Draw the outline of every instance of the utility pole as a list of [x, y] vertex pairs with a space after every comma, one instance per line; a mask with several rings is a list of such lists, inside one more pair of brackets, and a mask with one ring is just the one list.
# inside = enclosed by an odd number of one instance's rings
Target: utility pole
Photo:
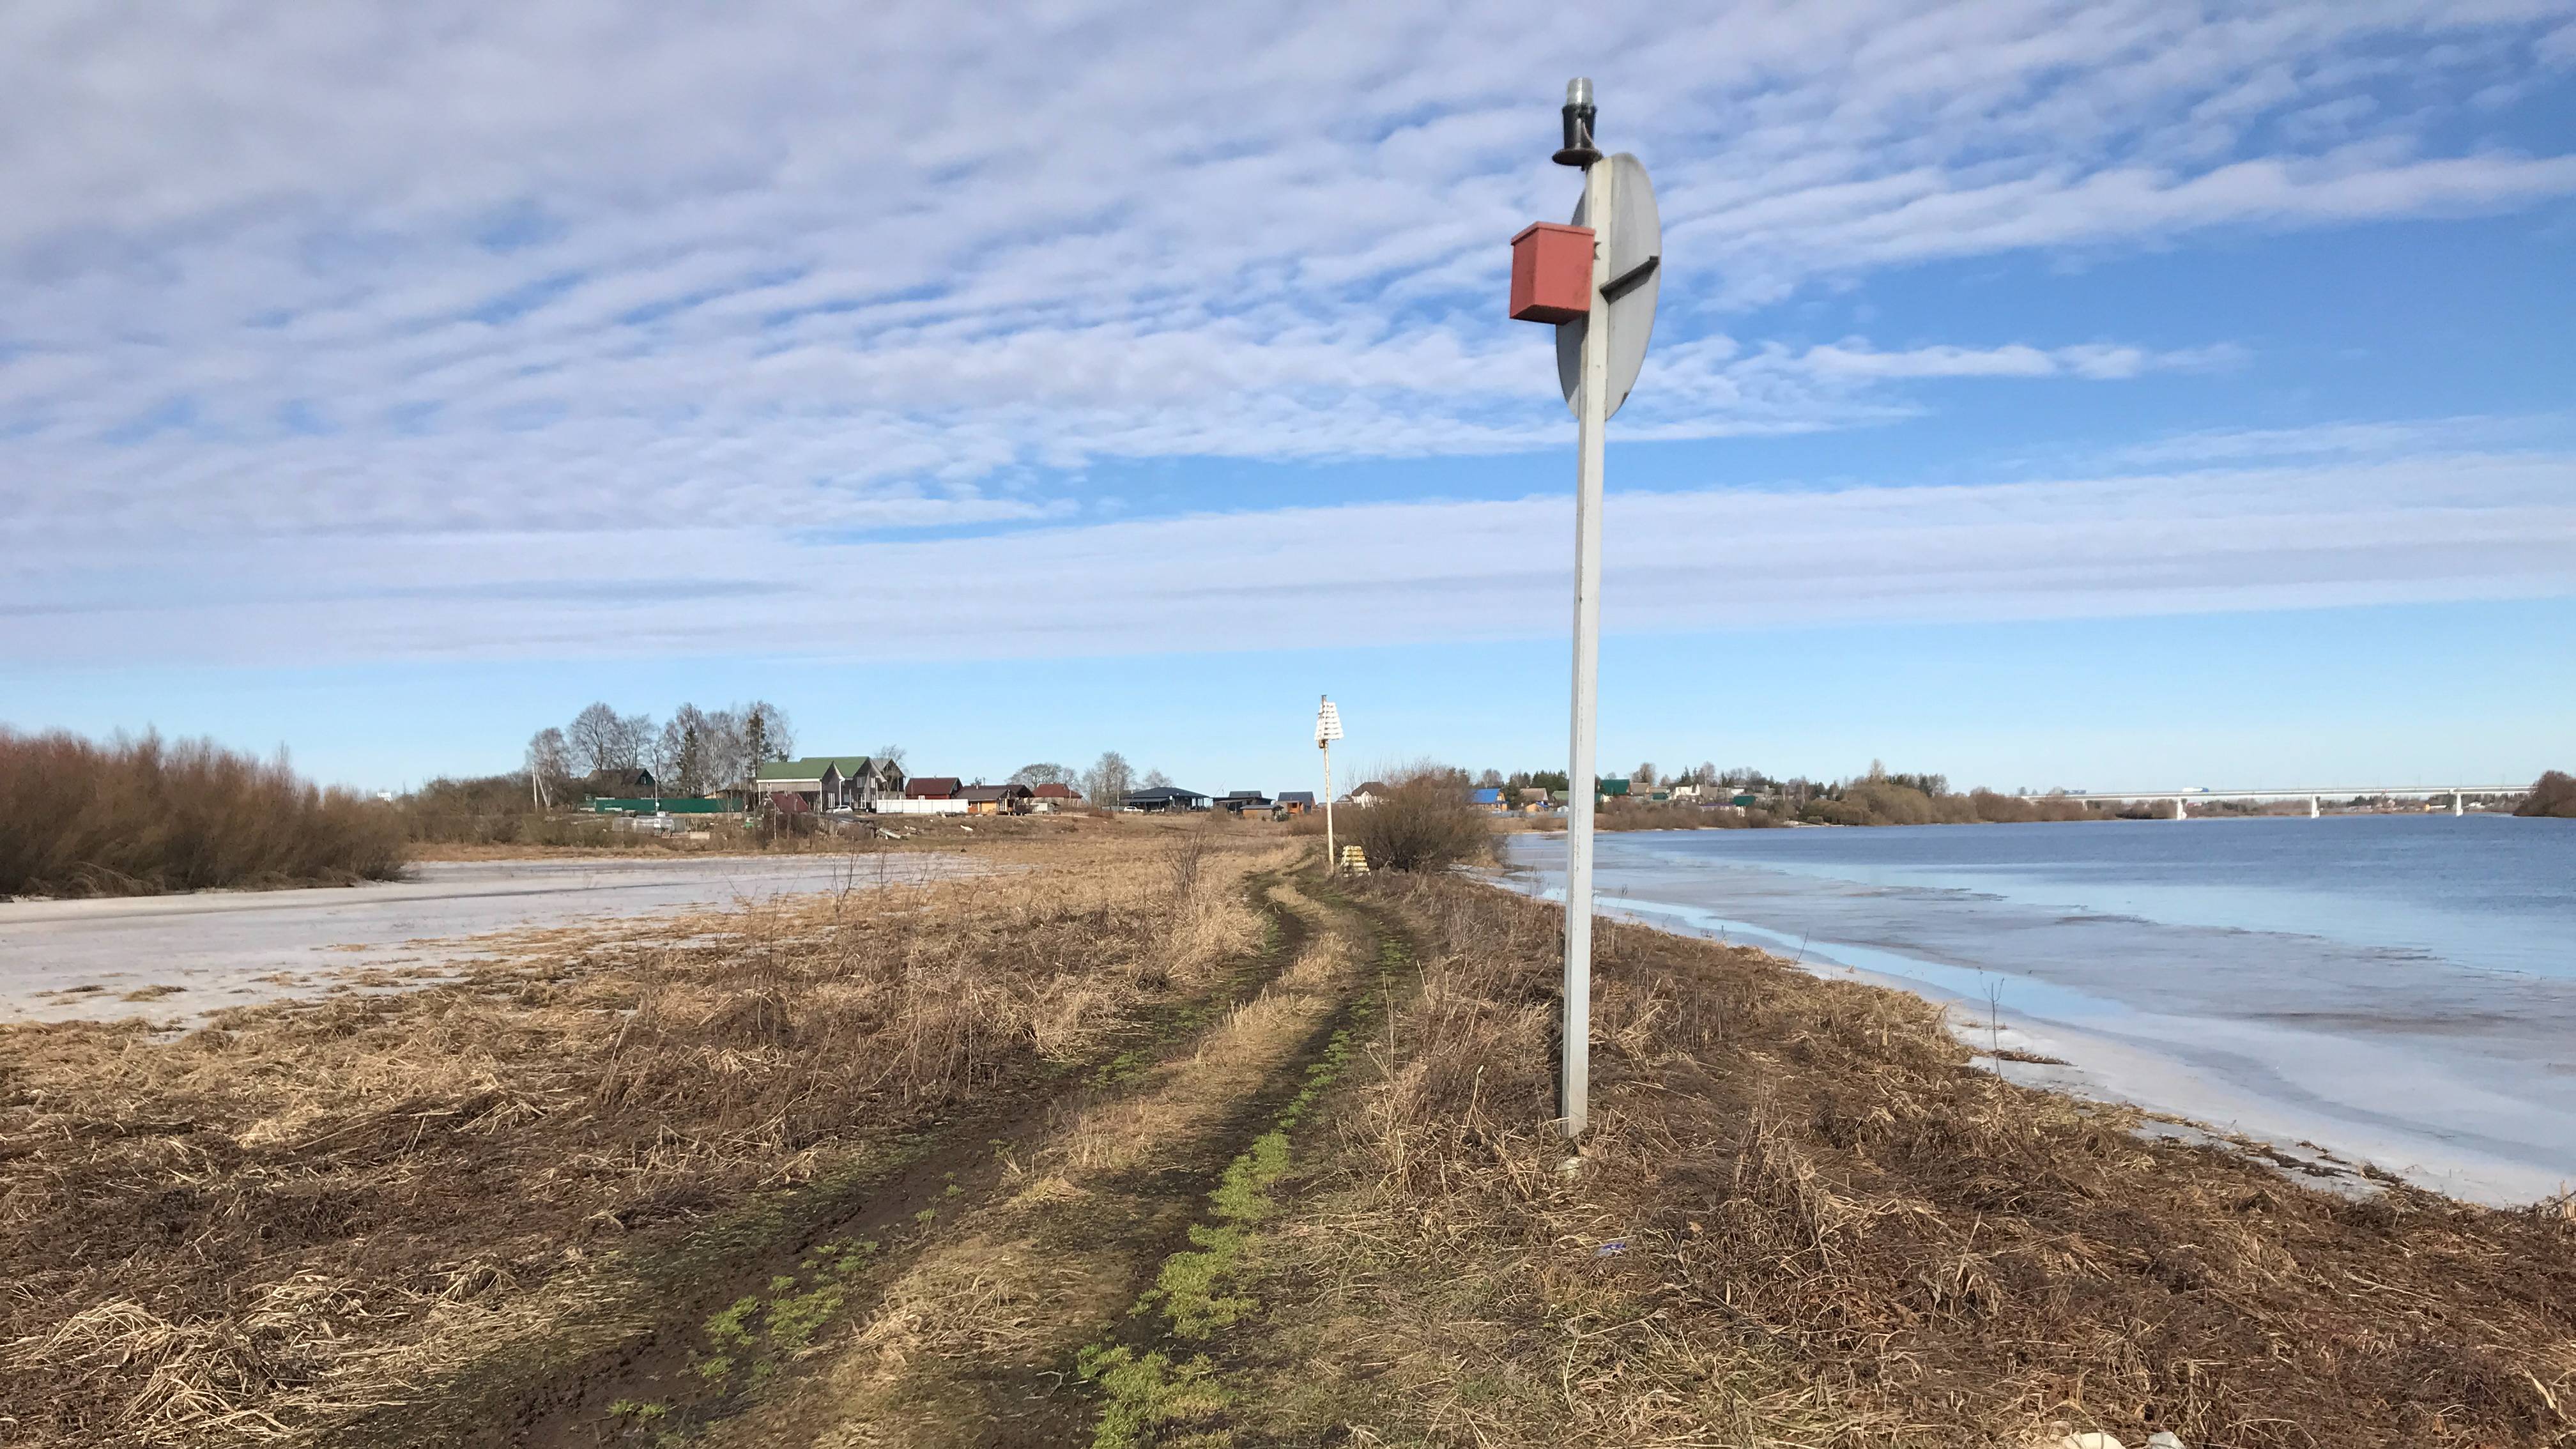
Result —
[[1594, 143], [1595, 106], [1589, 79], [1570, 80], [1562, 110], [1563, 145], [1551, 159], [1584, 172], [1584, 194], [1571, 226], [1533, 225], [1513, 239], [1512, 317], [1556, 324], [1560, 382], [1577, 420], [1578, 446], [1564, 960], [1558, 1113], [1565, 1136], [1578, 1139], [1588, 1126], [1588, 1063], [1597, 739], [1599, 605], [1606, 422], [1624, 401], [1642, 365], [1659, 289], [1660, 227], [1652, 188], [1642, 164], [1631, 154], [1605, 156]]
[[1333, 822], [1333, 790], [1329, 751], [1331, 742], [1344, 736], [1337, 708], [1326, 696], [1319, 696], [1320, 702], [1315, 728], [1316, 743], [1322, 754], [1324, 781], [1324, 805], [1327, 827], [1327, 874], [1338, 874], [1340, 869]]

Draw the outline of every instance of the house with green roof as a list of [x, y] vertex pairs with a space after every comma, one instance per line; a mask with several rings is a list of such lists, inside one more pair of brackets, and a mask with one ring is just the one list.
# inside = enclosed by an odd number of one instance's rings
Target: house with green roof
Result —
[[763, 763], [755, 773], [756, 792], [765, 797], [784, 794], [801, 797], [808, 808], [820, 811], [849, 810], [873, 810], [880, 798], [901, 795], [905, 776], [893, 760], [864, 756], [825, 756]]

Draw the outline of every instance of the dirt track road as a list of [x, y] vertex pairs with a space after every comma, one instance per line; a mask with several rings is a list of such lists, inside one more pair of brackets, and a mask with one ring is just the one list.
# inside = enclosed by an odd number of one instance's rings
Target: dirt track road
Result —
[[962, 855], [893, 852], [885, 855], [546, 860], [422, 864], [407, 881], [364, 886], [65, 901], [0, 902], [0, 1022], [145, 1017], [181, 1021], [224, 1007], [306, 993], [364, 973], [432, 967], [485, 953], [492, 933], [552, 928], [605, 918], [642, 917], [784, 895], [943, 878], [987, 868]]

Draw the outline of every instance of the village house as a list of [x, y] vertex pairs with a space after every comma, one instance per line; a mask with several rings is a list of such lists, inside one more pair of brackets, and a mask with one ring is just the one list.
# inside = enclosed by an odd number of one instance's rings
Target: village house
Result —
[[773, 807], [790, 814], [836, 809], [843, 782], [838, 767], [830, 759], [801, 759], [762, 763], [754, 774], [756, 793], [766, 798]]
[[900, 797], [905, 787], [906, 778], [900, 766], [890, 759], [862, 756], [825, 757], [841, 775], [842, 787], [839, 808], [864, 811], [873, 809], [881, 798]]
[[1209, 796], [1170, 786], [1159, 786], [1130, 791], [1124, 798], [1124, 809], [1146, 813], [1161, 813], [1173, 811], [1197, 811], [1209, 808]]
[[1353, 788], [1345, 798], [1345, 803], [1362, 807], [1372, 806], [1391, 795], [1392, 789], [1384, 782], [1370, 781]]
[[1293, 816], [1309, 813], [1316, 808], [1316, 795], [1309, 791], [1284, 791], [1276, 797], [1278, 807], [1287, 814]]
[[956, 797], [965, 803], [969, 813], [979, 815], [1018, 814], [1025, 813], [1033, 792], [1027, 787], [1016, 783], [996, 786], [977, 785], [962, 788]]
[[903, 789], [903, 798], [919, 800], [946, 800], [959, 798], [964, 787], [960, 777], [918, 777], [908, 782]]
[[1079, 809], [1083, 803], [1083, 796], [1073, 787], [1064, 783], [1048, 782], [1031, 789], [1028, 809], [1038, 812]]
[[1239, 816], [1247, 811], [1267, 811], [1272, 808], [1272, 800], [1257, 790], [1234, 790], [1216, 800], [1215, 806]]
[[882, 798], [901, 794], [905, 782], [902, 772], [892, 761], [863, 756], [815, 757], [761, 764], [755, 774], [756, 792], [773, 798], [786, 794], [798, 797], [806, 809], [818, 811], [872, 810]]
[[656, 781], [652, 771], [642, 768], [610, 768], [593, 772], [583, 783], [589, 794], [616, 797], [649, 797], [656, 793]]

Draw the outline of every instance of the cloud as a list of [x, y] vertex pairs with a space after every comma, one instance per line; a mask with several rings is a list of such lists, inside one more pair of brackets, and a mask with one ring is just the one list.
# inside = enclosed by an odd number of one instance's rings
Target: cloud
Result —
[[[0, 613], [47, 623], [0, 631], [0, 659], [218, 662], [739, 651], [742, 639], [885, 640], [926, 655], [1004, 656], [1313, 643], [1319, 590], [1371, 638], [1547, 637], [1562, 624], [1562, 501], [1422, 502], [1112, 522], [1134, 463], [1184, 459], [1339, 460], [1489, 455], [1563, 446], [1548, 333], [1501, 319], [1505, 236], [1570, 204], [1570, 176], [1541, 162], [1566, 68], [1596, 72], [1608, 135], [1654, 161], [1668, 238], [1659, 345], [1619, 435], [1637, 441], [1819, 432], [1917, 415], [1936, 380], [2031, 385], [2253, 367], [2257, 354], [2223, 338], [2126, 338], [2095, 324], [1880, 344], [1781, 336], [1759, 305], [1933, 259], [2162, 245], [2188, 233], [2479, 213], [2576, 193], [2576, 157], [2456, 124], [2473, 97], [2565, 60], [2565, 3], [2316, 0], [2227, 13], [2149, 1], [1483, 8], [1469, 27], [1440, 6], [637, 8], [554, 0], [466, 11], [22, 2], [0, 19]], [[2063, 483], [1625, 495], [1613, 506], [1613, 627], [1680, 629], [1841, 618], [2016, 617], [2565, 590], [2566, 454], [2497, 455], [2435, 436], [2361, 452], [2242, 434], [2191, 439]]]
[[1929, 258], [2152, 243], [2195, 228], [2288, 226], [2488, 210], [2576, 192], [2576, 157], [2441, 145], [2443, 107], [2374, 103], [2395, 78], [2460, 93], [2525, 78], [2563, 33], [2564, 4], [2300, 3], [2222, 17], [2151, 1], [1712, 9], [1491, 7], [1469, 28], [1434, 6], [1204, 7], [1183, 17], [1087, 4], [1028, 14], [927, 7], [844, 14], [776, 4], [639, 14], [592, 0], [545, 0], [436, 21], [405, 10], [121, 7], [31, 0], [0, 18], [0, 431], [14, 442], [0, 503], [47, 518], [197, 498], [211, 527], [297, 526], [300, 514], [401, 529], [444, 515], [597, 516], [555, 500], [567, 472], [625, 480], [634, 519], [817, 491], [849, 523], [886, 503], [870, 489], [953, 494], [965, 519], [1030, 470], [1160, 457], [1397, 457], [1527, 448], [1545, 423], [1546, 337], [1496, 316], [1504, 235], [1568, 204], [1567, 176], [1539, 163], [1567, 56], [1598, 69], [1610, 132], [1655, 160], [1668, 223], [1665, 345], [1628, 421], [1658, 437], [1806, 430], [1903, 414], [1902, 382], [1926, 376], [2116, 376], [2196, 364], [2112, 340], [2088, 356], [2056, 337], [1775, 364], [1794, 343], [1726, 338], [1708, 312]]
[[[47, 616], [44, 629], [0, 633], [0, 662], [38, 665], [90, 660], [268, 665], [394, 658], [492, 659], [744, 652], [833, 660], [1027, 657], [1557, 638], [1564, 628], [1571, 523], [1564, 498], [1428, 501], [1208, 514], [913, 541], [814, 542], [785, 557], [769, 534], [752, 529], [604, 532], [573, 552], [534, 532], [368, 539], [325, 549], [260, 540], [217, 554], [170, 553], [138, 587], [123, 547], [94, 542], [17, 555], [0, 582], [0, 613]], [[2561, 595], [2576, 589], [2576, 452], [2426, 452], [2286, 465], [2117, 471], [2051, 480], [1942, 487], [1727, 490], [1612, 495], [1606, 524], [1605, 627], [1617, 633], [1724, 630], [1835, 622], [2031, 619]]]
[[1873, 350], [1863, 339], [1850, 339], [1843, 343], [1814, 346], [1796, 354], [1775, 347], [1764, 360], [1781, 371], [1834, 379], [2031, 378], [2070, 376], [2093, 380], [2127, 379], [2149, 371], [2199, 371], [2242, 366], [2248, 356], [2242, 348], [2224, 344], [2204, 348], [2156, 351], [2116, 344], [2089, 344], [2044, 348], [2021, 344], [1987, 348], [1935, 345], [1894, 352]]

